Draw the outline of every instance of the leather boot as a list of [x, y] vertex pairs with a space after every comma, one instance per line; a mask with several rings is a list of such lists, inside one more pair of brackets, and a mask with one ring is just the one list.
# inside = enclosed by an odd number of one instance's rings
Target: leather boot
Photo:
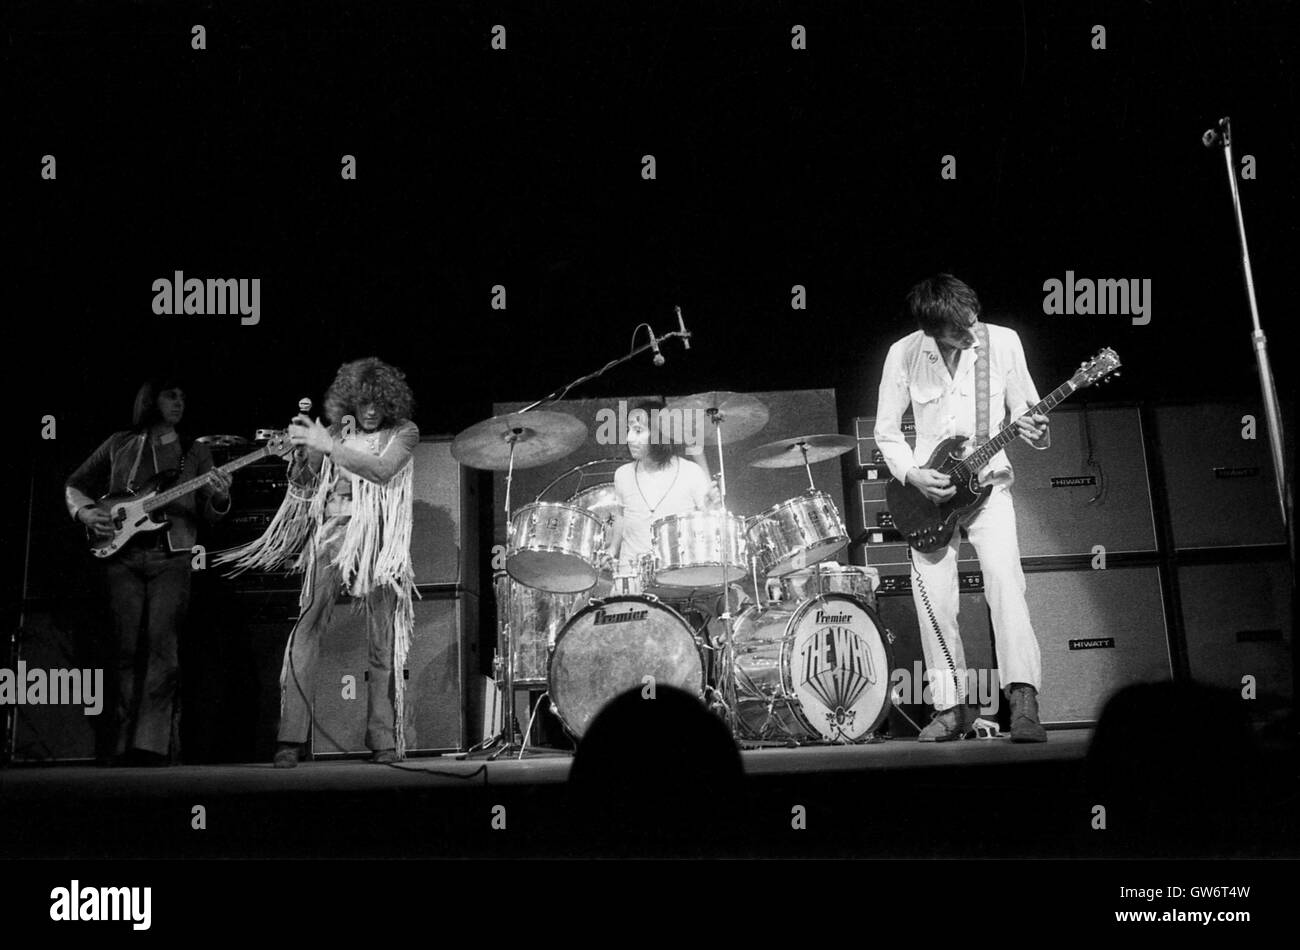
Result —
[[1022, 683], [1012, 683], [1008, 689], [1008, 695], [1011, 709], [1010, 714], [1011, 725], [1010, 736], [1012, 742], [1045, 742], [1047, 738], [1046, 732], [1040, 723], [1036, 690], [1033, 686]]
[[978, 716], [978, 708], [969, 704], [962, 704], [934, 713], [930, 723], [919, 733], [918, 742], [940, 742], [951, 741], [963, 738], [970, 730]]
[[298, 764], [301, 744], [280, 742], [273, 759], [273, 767], [278, 768], [294, 768]]

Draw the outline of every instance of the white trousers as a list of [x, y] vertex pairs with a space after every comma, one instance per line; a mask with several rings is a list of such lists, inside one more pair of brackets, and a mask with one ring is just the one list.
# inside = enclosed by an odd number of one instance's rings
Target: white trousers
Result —
[[[991, 612], [1000, 683], [1005, 687], [1018, 682], [1041, 688], [1041, 655], [1025, 601], [1025, 578], [1021, 568], [1014, 509], [1010, 491], [1004, 486], [996, 486], [982, 509], [966, 524], [967, 535], [977, 552], [983, 577], [984, 591]], [[959, 529], [946, 547], [928, 554], [911, 549], [913, 598], [918, 614], [920, 636], [935, 710], [942, 710], [966, 701], [976, 702], [975, 687], [977, 671], [967, 671], [958, 625], [959, 599], [958, 567]]]

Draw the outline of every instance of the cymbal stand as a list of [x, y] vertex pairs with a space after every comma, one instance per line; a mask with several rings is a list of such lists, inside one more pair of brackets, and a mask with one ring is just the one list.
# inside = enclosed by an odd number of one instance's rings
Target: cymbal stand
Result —
[[705, 410], [714, 424], [719, 458], [719, 490], [722, 513], [723, 528], [724, 554], [720, 561], [724, 611], [721, 618], [724, 622], [724, 643], [721, 656], [722, 696], [727, 724], [733, 736], [738, 735], [739, 724], [736, 709], [736, 686], [734, 672], [734, 634], [726, 554], [732, 550], [731, 539], [732, 527], [727, 506], [726, 476], [722, 437], [722, 426], [726, 418], [716, 406]]
[[816, 490], [814, 481], [808, 459], [808, 448], [806, 443], [798, 443], [803, 456], [803, 464], [805, 468], [809, 482], [809, 492], [815, 492]]
[[[515, 625], [512, 618], [501, 625], [499, 616], [498, 624], [504, 628], [504, 637], [498, 637], [499, 644], [504, 639], [504, 657], [498, 656], [496, 662], [498, 670], [504, 670], [504, 695], [502, 699], [503, 718], [501, 729], [492, 739], [480, 744], [457, 759], [486, 755], [487, 761], [494, 761], [501, 756], [517, 753], [521, 759], [525, 750], [525, 744], [516, 744], [516, 701], [514, 685], [514, 653]], [[515, 448], [524, 429], [516, 426], [506, 438], [510, 446], [509, 462], [506, 472], [506, 484], [504, 508], [508, 546], [513, 534], [514, 528], [510, 514]], [[498, 603], [498, 613], [508, 606]]]

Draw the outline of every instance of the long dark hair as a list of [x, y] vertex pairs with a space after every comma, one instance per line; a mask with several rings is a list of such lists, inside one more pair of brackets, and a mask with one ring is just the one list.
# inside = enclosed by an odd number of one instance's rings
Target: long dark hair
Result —
[[650, 440], [647, 446], [647, 458], [656, 468], [665, 466], [670, 462], [675, 454], [672, 442], [672, 427], [667, 424], [666, 403], [661, 399], [648, 399], [637, 402], [628, 414], [640, 411], [644, 412], [646, 419], [646, 426], [650, 434]]
[[161, 393], [171, 389], [180, 389], [184, 392], [185, 388], [175, 375], [158, 375], [145, 380], [138, 390], [133, 404], [132, 417], [132, 430], [138, 432], [143, 432], [162, 420], [157, 403], [158, 397]]

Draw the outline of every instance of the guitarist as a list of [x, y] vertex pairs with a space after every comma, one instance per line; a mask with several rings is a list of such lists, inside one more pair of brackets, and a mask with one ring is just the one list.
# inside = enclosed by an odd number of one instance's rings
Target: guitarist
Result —
[[178, 632], [187, 611], [191, 584], [191, 550], [196, 541], [198, 517], [214, 522], [230, 511], [230, 476], [214, 469], [209, 447], [199, 442], [186, 448], [177, 431], [185, 409], [185, 393], [173, 378], [145, 381], [135, 397], [132, 429], [112, 434], [65, 482], [65, 500], [70, 514], [96, 535], [113, 535], [111, 516], [94, 505], [98, 496], [138, 490], [157, 475], [179, 472], [179, 480], [189, 480], [212, 470], [210, 483], [180, 498], [163, 510], [169, 524], [167, 529], [136, 534], [106, 565], [106, 576], [116, 644], [116, 742], [114, 764], [166, 765], [172, 732], [173, 710], [179, 678]]
[[[893, 476], [938, 504], [952, 498], [956, 491], [947, 475], [923, 466], [942, 439], [977, 432], [977, 355], [987, 359], [988, 399], [987, 431], [996, 431], [1011, 417], [1040, 401], [1017, 333], [1006, 327], [979, 323], [981, 305], [973, 289], [950, 274], [940, 274], [918, 283], [908, 294], [905, 306], [920, 328], [892, 345], [886, 358], [879, 391], [875, 439]], [[1004, 451], [997, 453], [979, 477], [982, 484], [995, 486], [987, 501], [963, 523], [978, 555], [993, 623], [999, 671], [1011, 705], [1011, 740], [1021, 742], [1043, 742], [1047, 736], [1039, 721], [1037, 695], [1041, 680], [1040, 650], [1028, 615], [1010, 484], [1014, 476]], [[929, 554], [911, 549], [912, 589], [936, 714], [919, 736], [920, 741], [947, 741], [961, 738], [972, 729], [979, 708], [968, 701], [964, 653], [958, 626], [959, 593], [957, 565], [961, 531], [954, 531], [949, 544]], [[1015, 419], [1021, 438], [1038, 450], [1051, 445], [1047, 417], [1041, 414]], [[901, 430], [902, 415], [910, 403], [915, 418], [916, 449], [909, 448]], [[980, 339], [987, 339], [987, 353], [980, 353]]]

